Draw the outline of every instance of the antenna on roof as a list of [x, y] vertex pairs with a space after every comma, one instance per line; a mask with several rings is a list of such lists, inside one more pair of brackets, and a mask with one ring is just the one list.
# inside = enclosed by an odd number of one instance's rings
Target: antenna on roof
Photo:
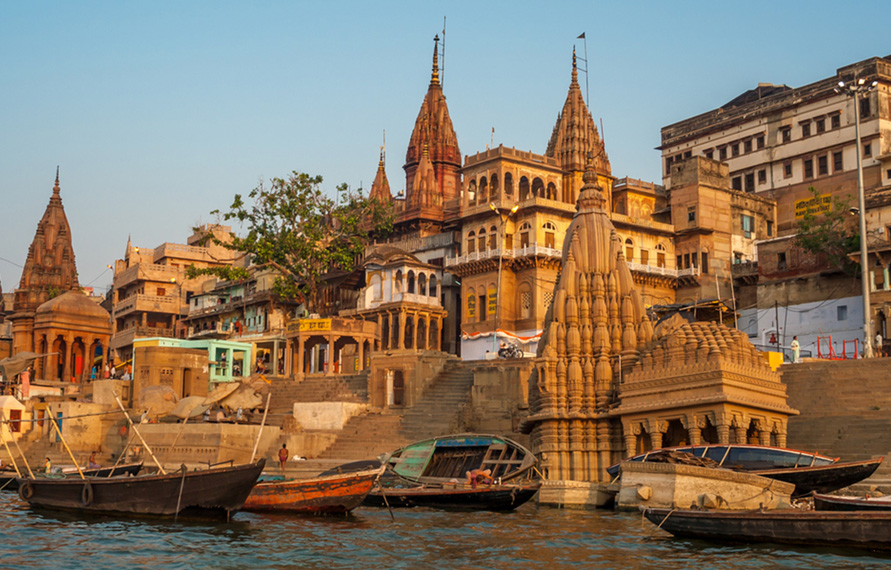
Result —
[[586, 103], [589, 107], [590, 112], [590, 106], [589, 89], [587, 64], [588, 66], [587, 54], [586, 35], [584, 31], [583, 33], [578, 36], [577, 39], [584, 39], [584, 51], [585, 55], [584, 59], [580, 58], [585, 64], [585, 68], [581, 71], [585, 71], [586, 81]]

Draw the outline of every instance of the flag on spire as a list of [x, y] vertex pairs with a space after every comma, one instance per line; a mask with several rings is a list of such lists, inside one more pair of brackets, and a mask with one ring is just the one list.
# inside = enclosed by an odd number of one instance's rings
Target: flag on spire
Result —
[[585, 32], [584, 32], [578, 36], [577, 39], [585, 39]]

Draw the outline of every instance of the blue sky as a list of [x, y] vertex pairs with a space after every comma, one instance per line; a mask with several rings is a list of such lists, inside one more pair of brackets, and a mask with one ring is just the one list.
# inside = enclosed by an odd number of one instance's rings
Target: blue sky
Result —
[[128, 234], [139, 247], [155, 247], [166, 241], [183, 243], [195, 224], [215, 221], [209, 211], [228, 206], [235, 193], [247, 193], [258, 181], [297, 170], [323, 175], [328, 190], [343, 182], [368, 189], [375, 173], [384, 129], [387, 142], [387, 173], [394, 192], [404, 187], [403, 165], [408, 138], [430, 78], [433, 40], [447, 17], [444, 89], [463, 155], [484, 151], [495, 128], [494, 143], [543, 153], [569, 86], [573, 45], [584, 55], [580, 33], [586, 32], [591, 108], [596, 121], [601, 122], [614, 175], [660, 182], [659, 133], [663, 126], [719, 106], [761, 81], [799, 86], [833, 75], [838, 66], [891, 53], [891, 42], [885, 40], [891, 4], [866, 0], [849, 7], [837, 2], [438, 2], [55, 2], [0, 2], [0, 198], [4, 214], [0, 227], [0, 285], [5, 293], [17, 288], [28, 247], [51, 194], [56, 166], [60, 165], [62, 196], [72, 231], [81, 284], [104, 289], [112, 280], [106, 265], [123, 256]]

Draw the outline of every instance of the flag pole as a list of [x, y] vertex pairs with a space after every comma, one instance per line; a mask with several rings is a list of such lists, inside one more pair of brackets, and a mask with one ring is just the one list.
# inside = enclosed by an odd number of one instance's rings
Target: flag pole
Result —
[[585, 64], [586, 88], [586, 105], [588, 105], [590, 111], [590, 103], [589, 88], [588, 75], [587, 64], [588, 66], [587, 53], [587, 48], [586, 35], [584, 31], [583, 33], [578, 36], [577, 39], [584, 39], [584, 53], [585, 55], [584, 60]]

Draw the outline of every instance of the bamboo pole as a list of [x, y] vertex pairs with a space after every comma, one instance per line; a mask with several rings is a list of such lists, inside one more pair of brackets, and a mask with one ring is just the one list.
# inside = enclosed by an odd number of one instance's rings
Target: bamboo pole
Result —
[[[17, 476], [21, 477], [21, 473], [18, 467], [14, 457], [5, 438], [2, 433], [2, 430], [0, 430], [0, 438], [2, 438], [4, 447], [9, 456]], [[0, 418], [2, 418], [3, 424], [7, 425], [8, 430], [10, 434], [11, 439], [14, 439], [12, 432], [6, 419], [4, 410], [0, 409]]]
[[263, 416], [258, 434], [252, 453], [249, 463], [253, 464], [256, 454], [267, 416], [271, 397], [271, 393], [268, 393], [265, 407]]
[[116, 401], [127, 420], [132, 430], [137, 436], [159, 469], [159, 470], [162, 475], [168, 474], [141, 435], [130, 417], [117, 394], [115, 394]]
[[[17, 439], [12, 438], [17, 450], [22, 458], [23, 462], [27, 468], [31, 478], [34, 478], [34, 474], [29, 465], [26, 458], [19, 445]], [[5, 421], [5, 412], [3, 415]]]
[[59, 428], [55, 418], [52, 416], [51, 409], [48, 405], [47, 409], [50, 414], [50, 420], [51, 424], [54, 428], [73, 463], [81, 479], [85, 480], [85, 476], [82, 471], [79, 465], [66, 441]]

